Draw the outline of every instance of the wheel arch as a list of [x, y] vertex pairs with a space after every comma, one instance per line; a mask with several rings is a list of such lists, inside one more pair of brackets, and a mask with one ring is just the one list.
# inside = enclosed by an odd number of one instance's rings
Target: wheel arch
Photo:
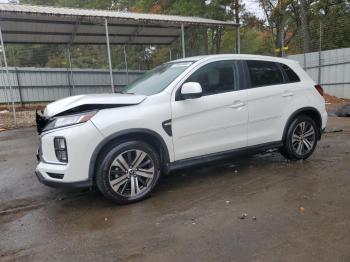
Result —
[[159, 154], [162, 169], [168, 165], [166, 164], [170, 161], [168, 148], [163, 138], [158, 133], [154, 131], [149, 129], [137, 128], [131, 128], [133, 129], [128, 129], [117, 132], [110, 135], [103, 139], [94, 150], [94, 151], [90, 159], [89, 168], [89, 180], [94, 181], [95, 172], [96, 170], [98, 161], [100, 156], [104, 149], [108, 148], [108, 146], [115, 142], [121, 142], [132, 139], [139, 140], [146, 142], [150, 144], [155, 147], [155, 148]]
[[304, 107], [295, 111], [288, 119], [286, 123], [284, 128], [283, 133], [282, 141], [284, 141], [288, 131], [288, 128], [292, 122], [297, 116], [302, 115], [306, 115], [312, 118], [315, 122], [317, 126], [317, 138], [320, 139], [321, 135], [322, 122], [322, 118], [320, 113], [316, 108], [312, 107]]

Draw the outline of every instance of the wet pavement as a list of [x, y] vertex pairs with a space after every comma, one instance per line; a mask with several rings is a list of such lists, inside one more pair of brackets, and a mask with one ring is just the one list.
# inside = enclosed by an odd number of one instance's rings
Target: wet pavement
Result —
[[35, 154], [37, 143], [34, 128], [29, 128], [0, 132], [0, 261], [281, 261], [350, 261], [350, 118], [331, 118], [329, 122], [330, 133], [325, 134], [313, 156], [306, 161], [288, 162], [275, 151], [241, 159], [231, 159], [177, 172], [163, 177], [155, 193], [145, 201], [125, 206], [117, 206], [106, 200], [97, 192], [85, 190], [75, 191], [49, 188], [40, 184], [33, 173], [36, 163]]

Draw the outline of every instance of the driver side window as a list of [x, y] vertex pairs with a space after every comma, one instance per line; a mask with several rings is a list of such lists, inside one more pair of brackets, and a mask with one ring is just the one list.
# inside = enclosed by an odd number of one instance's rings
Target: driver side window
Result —
[[238, 70], [236, 65], [234, 61], [230, 60], [224, 60], [210, 63], [200, 68], [189, 77], [185, 82], [198, 82], [202, 88], [202, 96], [210, 95], [238, 90]]

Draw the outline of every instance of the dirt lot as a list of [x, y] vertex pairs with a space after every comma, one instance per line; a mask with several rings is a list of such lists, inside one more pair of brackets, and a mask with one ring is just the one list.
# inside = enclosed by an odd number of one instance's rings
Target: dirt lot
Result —
[[[34, 128], [29, 128], [0, 132], [0, 261], [193, 261], [350, 261], [350, 119], [330, 117], [329, 130], [344, 130], [325, 134], [315, 153], [309, 160], [301, 162], [287, 162], [276, 151], [242, 159], [231, 159], [202, 167], [184, 170], [163, 177], [157, 190], [152, 197], [142, 202], [127, 206], [115, 206], [96, 192], [59, 190], [40, 185], [33, 173], [36, 164], [35, 155], [37, 143]], [[244, 219], [238, 218], [245, 212], [248, 216]]]

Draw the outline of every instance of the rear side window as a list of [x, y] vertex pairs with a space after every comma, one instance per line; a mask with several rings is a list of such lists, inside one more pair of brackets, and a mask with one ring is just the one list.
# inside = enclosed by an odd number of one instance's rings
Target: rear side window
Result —
[[282, 84], [284, 83], [284, 81], [282, 73], [279, 67], [276, 63], [268, 61], [248, 60], [246, 60], [251, 80], [252, 87], [258, 87], [271, 85]]
[[285, 73], [288, 78], [286, 82], [290, 83], [293, 82], [299, 82], [300, 80], [300, 78], [298, 76], [291, 68], [284, 64], [280, 64], [283, 69]]

